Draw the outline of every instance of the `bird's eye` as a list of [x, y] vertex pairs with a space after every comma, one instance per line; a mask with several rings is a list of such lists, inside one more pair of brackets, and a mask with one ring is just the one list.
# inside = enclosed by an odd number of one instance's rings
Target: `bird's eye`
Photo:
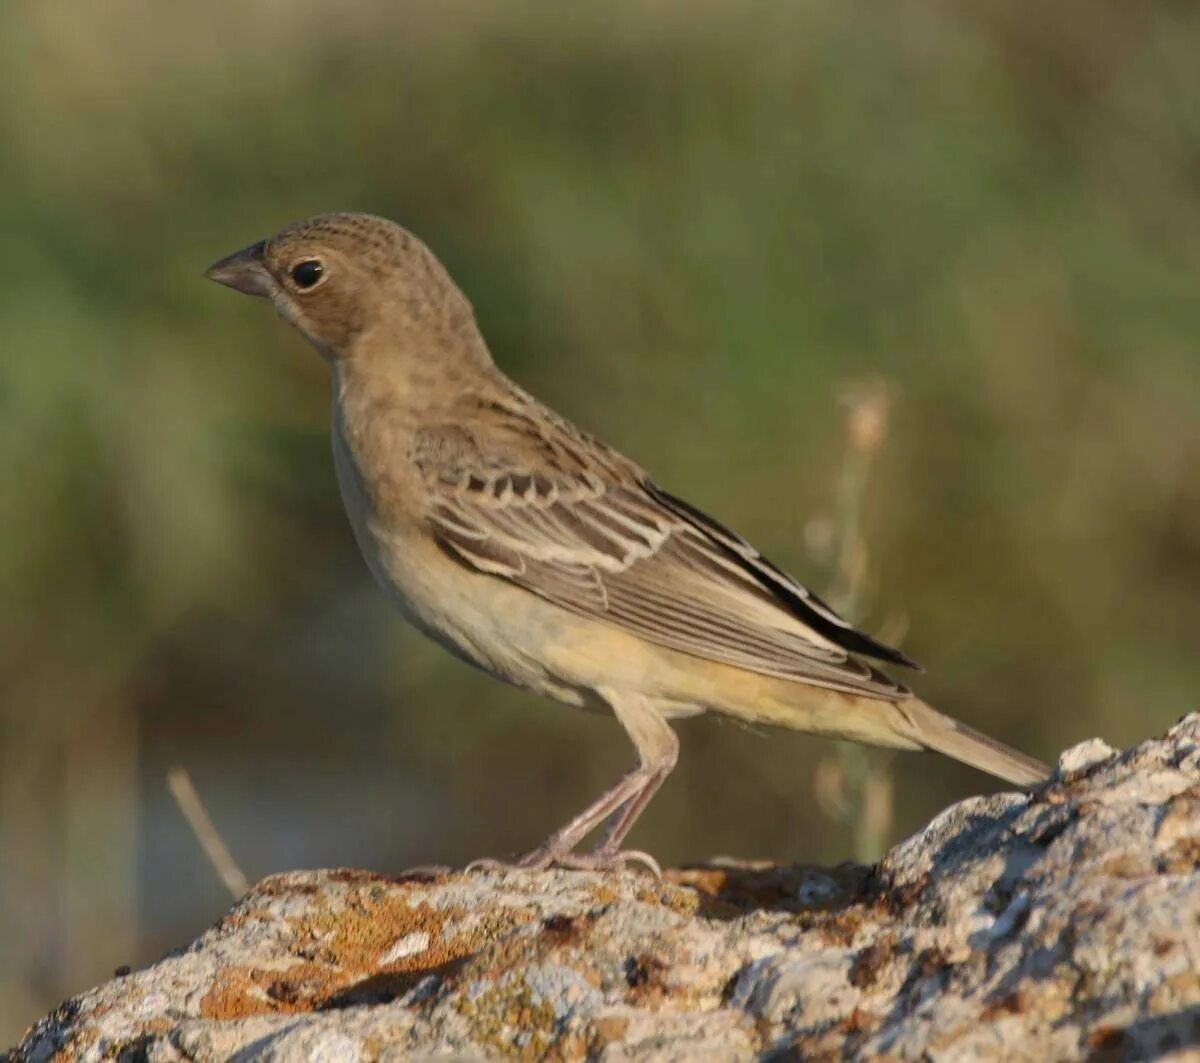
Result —
[[296, 264], [291, 271], [291, 276], [295, 284], [301, 289], [310, 289], [320, 281], [325, 271], [323, 265], [317, 260], [305, 260]]

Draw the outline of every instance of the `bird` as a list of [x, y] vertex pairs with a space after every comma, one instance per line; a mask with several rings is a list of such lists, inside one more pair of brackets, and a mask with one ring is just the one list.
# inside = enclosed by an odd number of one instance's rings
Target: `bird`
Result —
[[[611, 713], [629, 735], [638, 763], [593, 802], [519, 859], [476, 861], [471, 867], [611, 869], [639, 863], [661, 873], [654, 856], [621, 844], [677, 762], [679, 746], [671, 721], [703, 713], [894, 749], [935, 751], [1027, 788], [1047, 778], [1047, 766], [937, 711], [882, 669], [888, 666], [919, 667], [911, 658], [846, 622], [829, 605], [723, 524], [657, 483], [641, 466], [537, 400], [496, 367], [471, 304], [430, 249], [402, 225], [365, 213], [330, 213], [302, 220], [215, 262], [205, 275], [221, 285], [267, 300], [331, 366], [333, 462], [346, 513], [368, 568], [402, 614], [453, 654], [499, 679], [577, 708]], [[598, 842], [585, 851], [582, 843], [603, 825]]]

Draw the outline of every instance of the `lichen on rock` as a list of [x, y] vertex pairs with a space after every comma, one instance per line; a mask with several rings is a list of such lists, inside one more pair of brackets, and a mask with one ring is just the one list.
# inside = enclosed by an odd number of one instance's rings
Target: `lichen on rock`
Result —
[[298, 872], [270, 877], [253, 888], [222, 921], [183, 951], [75, 997], [36, 1024], [13, 1051], [12, 1060], [143, 1058], [149, 1060], [458, 1058], [712, 1060], [753, 1058], [1056, 1059], [1159, 1057], [1200, 1044], [1200, 713], [1184, 719], [1164, 737], [1119, 754], [1094, 739], [1065, 752], [1051, 781], [1030, 793], [976, 798], [953, 805], [871, 868], [847, 865], [832, 869], [728, 862], [668, 872], [661, 883], [641, 873], [605, 874], [566, 871], [454, 873], [396, 878], [354, 871]]

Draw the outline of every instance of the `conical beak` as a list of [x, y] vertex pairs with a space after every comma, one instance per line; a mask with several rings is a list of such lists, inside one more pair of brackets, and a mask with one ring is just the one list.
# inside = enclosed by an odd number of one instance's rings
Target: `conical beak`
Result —
[[221, 259], [205, 271], [205, 276], [211, 280], [246, 294], [256, 296], [267, 296], [271, 294], [274, 284], [264, 262], [265, 241], [261, 241]]

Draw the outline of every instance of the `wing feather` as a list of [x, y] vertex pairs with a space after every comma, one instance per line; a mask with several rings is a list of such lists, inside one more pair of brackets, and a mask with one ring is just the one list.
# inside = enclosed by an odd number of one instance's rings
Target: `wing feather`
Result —
[[[501, 448], [501, 456], [478, 457], [487, 448], [456, 448], [452, 465], [422, 463], [427, 485], [436, 500], [428, 513], [431, 528], [448, 555], [481, 572], [509, 580], [565, 608], [623, 628], [655, 644], [758, 673], [886, 698], [906, 697], [908, 690], [852, 654], [912, 665], [908, 658], [851, 627], [821, 600], [759, 554], [749, 543], [690, 505], [645, 480], [637, 469], [605, 448], [602, 462], [585, 459], [595, 441], [573, 436], [564, 442], [547, 438], [545, 426], [525, 422], [524, 432], [538, 433], [535, 446]], [[520, 439], [516, 412], [505, 409], [504, 439]], [[560, 433], [566, 430], [561, 422], [550, 425]]]

